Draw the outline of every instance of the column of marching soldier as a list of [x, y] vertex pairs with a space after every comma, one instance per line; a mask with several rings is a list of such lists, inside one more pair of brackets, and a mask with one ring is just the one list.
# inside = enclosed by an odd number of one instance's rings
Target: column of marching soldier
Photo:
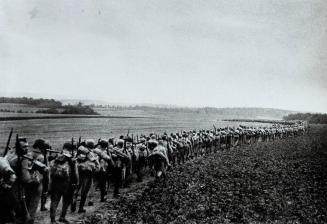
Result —
[[50, 213], [51, 223], [56, 223], [56, 211], [60, 200], [62, 199], [62, 209], [59, 221], [67, 223], [66, 215], [69, 205], [73, 213], [76, 209], [77, 199], [79, 199], [78, 213], [85, 213], [84, 205], [89, 198], [88, 205], [93, 205], [92, 199], [96, 186], [100, 189], [100, 201], [105, 202], [109, 183], [113, 184], [114, 197], [119, 197], [119, 187], [128, 187], [134, 174], [139, 182], [143, 179], [145, 169], [154, 170], [153, 174], [156, 178], [165, 177], [167, 168], [172, 168], [183, 163], [188, 160], [224, 149], [261, 142], [273, 141], [288, 137], [302, 135], [306, 130], [304, 123], [295, 123], [291, 125], [274, 125], [270, 127], [258, 128], [241, 126], [237, 128], [216, 128], [208, 130], [193, 131], [159, 135], [153, 133], [147, 136], [143, 135], [135, 137], [127, 135], [107, 140], [100, 139], [96, 142], [91, 139], [75, 142], [74, 140], [64, 143], [62, 150], [52, 150], [50, 144], [42, 139], [37, 139], [30, 149], [26, 138], [16, 136], [15, 146], [11, 148], [9, 146], [12, 130], [9, 136], [4, 156], [0, 158], [0, 223], [33, 223], [39, 204], [41, 212], [47, 210], [45, 206], [48, 196], [50, 200]]

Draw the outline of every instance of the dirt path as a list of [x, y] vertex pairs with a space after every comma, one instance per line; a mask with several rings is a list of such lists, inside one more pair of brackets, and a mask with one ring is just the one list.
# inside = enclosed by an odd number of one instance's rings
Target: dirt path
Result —
[[[87, 213], [81, 214], [75, 212], [71, 214], [70, 209], [66, 217], [70, 223], [75, 224], [83, 223], [84, 218], [96, 212], [96, 211], [103, 210], [102, 207], [106, 204], [108, 204], [116, 202], [121, 199], [113, 198], [113, 189], [111, 186], [107, 195], [107, 201], [103, 203], [99, 202], [100, 198], [100, 192], [97, 190], [94, 195], [94, 206], [87, 206], [87, 202], [85, 208]], [[120, 190], [121, 194], [120, 198], [125, 198], [132, 199], [136, 197], [136, 195], [141, 194], [145, 187], [153, 178], [147, 176], [143, 182], [139, 183], [133, 182], [129, 188], [124, 188]], [[50, 212], [48, 211], [43, 212], [39, 211], [38, 210], [34, 224], [46, 224], [50, 223]], [[58, 221], [61, 211], [62, 204], [60, 201], [57, 212], [56, 219]], [[49, 197], [46, 206], [49, 210], [50, 206], [50, 200]]]

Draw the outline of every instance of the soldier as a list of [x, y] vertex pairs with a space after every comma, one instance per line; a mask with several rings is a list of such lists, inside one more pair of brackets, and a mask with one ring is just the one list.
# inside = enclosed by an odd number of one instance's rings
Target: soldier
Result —
[[3, 157], [0, 157], [0, 199], [1, 197], [0, 204], [0, 224], [9, 223], [14, 223], [15, 219], [14, 218], [14, 213], [15, 201], [14, 196], [12, 190], [12, 186], [15, 182], [16, 181], [16, 177], [15, 173], [12, 168], [11, 168], [7, 159]]
[[112, 155], [113, 163], [114, 161], [114, 166], [112, 171], [114, 184], [114, 197], [118, 197], [119, 195], [119, 189], [123, 179], [123, 175], [124, 167], [125, 169], [127, 163], [129, 163], [129, 157], [126, 152], [125, 154], [124, 145], [124, 141], [123, 139], [119, 139], [117, 142], [117, 146], [113, 149]]
[[[89, 148], [93, 147], [91, 141], [88, 141], [88, 147], [82, 145], [78, 148], [77, 155], [77, 159], [79, 179], [79, 184], [77, 190], [75, 191], [74, 200], [75, 201], [77, 200], [79, 189], [81, 192], [81, 199], [80, 201], [78, 213], [83, 213], [87, 211], [84, 208], [84, 207], [90, 188], [92, 184], [92, 179], [93, 175], [96, 170], [96, 158], [95, 158], [93, 153], [91, 153]], [[74, 210], [74, 205], [72, 208], [73, 212]], [[94, 146], [94, 142], [93, 140], [93, 144]]]
[[[48, 171], [44, 174], [42, 184], [43, 185], [41, 197], [41, 206], [40, 210], [43, 211], [47, 211], [47, 209], [45, 206], [47, 200], [50, 177], [49, 174], [49, 170], [46, 170]], [[47, 154], [47, 150], [50, 150], [51, 148], [51, 147], [48, 142], [45, 142], [42, 147], [42, 151], [44, 158], [44, 162], [43, 162], [47, 167], [49, 163], [49, 160]]]
[[92, 139], [88, 139], [85, 143], [85, 147], [87, 147], [89, 151], [88, 155], [87, 153], [87, 157], [91, 162], [95, 163], [93, 164], [95, 169], [93, 171], [92, 175], [92, 179], [90, 189], [88, 195], [89, 195], [89, 199], [88, 206], [93, 206], [93, 200], [95, 192], [97, 177], [99, 173], [100, 169], [100, 159], [99, 155], [95, 152], [95, 141]]
[[100, 202], [105, 202], [106, 200], [105, 195], [107, 194], [106, 190], [106, 186], [108, 178], [108, 174], [107, 172], [109, 168], [109, 166], [113, 167], [113, 162], [111, 158], [111, 156], [109, 152], [108, 147], [109, 146], [108, 141], [104, 140], [100, 140], [97, 146], [94, 150], [94, 151], [98, 156], [99, 157], [100, 169], [95, 175], [95, 179], [99, 186], [101, 195], [100, 200]]
[[174, 166], [175, 166], [177, 162], [176, 161], [176, 145], [174, 145], [173, 140], [171, 136], [168, 136], [167, 138], [168, 152], [168, 156], [169, 160], [173, 167]]
[[166, 176], [166, 170], [167, 166], [170, 166], [167, 153], [167, 150], [164, 146], [163, 140], [159, 140], [158, 145], [152, 152], [149, 156], [149, 160], [151, 161], [151, 168], [153, 169], [155, 176], [156, 179], [163, 175], [164, 179]]
[[168, 155], [168, 151], [167, 149], [164, 145], [164, 141], [163, 140], [159, 140], [158, 145], [153, 151], [152, 153], [157, 152], [161, 153], [165, 159], [166, 163], [166, 165], [170, 167], [171, 166], [169, 162]]
[[17, 136], [15, 146], [15, 150], [10, 150], [7, 156], [9, 163], [17, 175], [17, 178], [12, 188], [14, 197], [15, 209], [15, 223], [33, 223], [33, 220], [37, 206], [41, 196], [42, 190], [41, 177], [41, 173], [45, 170], [46, 166], [38, 161], [34, 161], [32, 152], [28, 152], [28, 143], [26, 138], [22, 138]]
[[53, 224], [57, 223], [55, 217], [56, 219], [56, 212], [59, 202], [62, 197], [62, 208], [61, 215], [59, 219], [60, 222], [68, 223], [65, 216], [66, 216], [67, 210], [72, 201], [73, 197], [73, 192], [75, 187], [78, 183], [78, 174], [76, 162], [71, 153], [74, 149], [74, 144], [73, 146], [70, 142], [66, 142], [63, 146], [63, 150], [51, 163], [50, 175], [51, 179], [50, 186], [50, 192], [51, 198], [50, 213], [51, 223]]
[[141, 137], [139, 142], [136, 146], [137, 156], [137, 164], [136, 168], [137, 180], [139, 182], [141, 182], [143, 178], [143, 173], [146, 165], [148, 154], [149, 156], [148, 150], [146, 146], [145, 139], [144, 137]]
[[148, 141], [148, 146], [147, 148], [149, 149], [149, 153], [151, 153], [156, 146], [157, 148], [158, 142], [156, 141], [156, 137], [153, 133]]
[[[45, 151], [47, 147], [45, 140], [41, 139], [37, 139], [32, 146], [34, 150], [26, 155], [29, 156], [31, 169], [30, 172], [31, 178], [31, 182], [25, 185], [26, 202], [31, 218], [34, 219], [36, 211], [38, 207], [44, 187], [45, 191], [44, 193], [46, 198], [49, 180], [49, 168], [44, 164], [47, 164], [45, 156]], [[40, 162], [44, 167], [35, 166], [34, 160]]]
[[125, 176], [123, 184], [124, 187], [129, 187], [129, 185], [131, 182], [133, 166], [133, 156], [135, 162], [135, 152], [132, 147], [133, 141], [133, 140], [131, 137], [127, 136], [125, 138], [125, 142], [124, 153], [128, 155], [129, 159], [129, 161], [126, 165], [125, 172]]

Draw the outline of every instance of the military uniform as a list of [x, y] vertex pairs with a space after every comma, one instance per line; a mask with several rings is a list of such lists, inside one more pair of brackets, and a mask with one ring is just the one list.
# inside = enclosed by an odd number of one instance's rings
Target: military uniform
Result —
[[73, 195], [75, 187], [78, 183], [78, 174], [77, 165], [75, 160], [69, 152], [74, 147], [70, 142], [65, 143], [63, 148], [63, 152], [56, 157], [51, 163], [50, 176], [51, 180], [50, 185], [51, 205], [50, 203], [50, 217], [52, 223], [56, 223], [56, 211], [60, 200], [62, 197], [62, 208], [61, 215], [59, 221], [63, 222], [67, 222], [66, 218], [65, 218], [69, 205], [71, 205], [73, 199]]
[[79, 185], [77, 190], [75, 193], [74, 200], [76, 201], [77, 200], [79, 189], [81, 192], [81, 198], [78, 212], [81, 213], [85, 212], [84, 206], [90, 189], [92, 184], [92, 179], [98, 165], [99, 165], [97, 161], [94, 153], [90, 151], [90, 148], [82, 146], [81, 145], [78, 149], [77, 163], [79, 176]]
[[119, 194], [119, 189], [122, 183], [124, 176], [124, 169], [126, 169], [126, 164], [129, 163], [129, 156], [125, 152], [123, 146], [124, 148], [124, 140], [120, 139], [119, 139], [117, 143], [117, 148], [116, 146], [113, 150], [112, 157], [114, 164], [113, 170], [112, 170], [114, 186], [114, 197], [117, 197]]
[[101, 193], [100, 201], [103, 202], [107, 199], [105, 199], [106, 192], [106, 188], [108, 177], [108, 173], [109, 166], [111, 167], [113, 166], [113, 162], [109, 153], [108, 148], [108, 142], [104, 140], [100, 140], [96, 149], [94, 149], [94, 152], [98, 155], [99, 159], [100, 168], [98, 172], [96, 172], [95, 177], [96, 182], [97, 182], [100, 189], [100, 195]]
[[0, 224], [8, 223], [12, 223], [15, 221], [14, 216], [15, 201], [13, 193], [11, 188], [13, 184], [16, 180], [16, 176], [7, 159], [3, 157], [0, 157], [0, 199], [1, 197], [0, 204]]

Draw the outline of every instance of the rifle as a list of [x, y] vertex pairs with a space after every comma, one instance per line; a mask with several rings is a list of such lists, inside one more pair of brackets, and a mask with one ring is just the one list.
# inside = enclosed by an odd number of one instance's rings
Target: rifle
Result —
[[133, 157], [136, 157], [135, 153], [136, 147], [136, 143], [134, 141], [134, 137], [132, 133], [132, 149]]
[[17, 177], [18, 195], [18, 199], [24, 215], [24, 220], [27, 221], [31, 220], [31, 219], [26, 203], [25, 198], [25, 194], [22, 181], [22, 158], [24, 155], [22, 148], [21, 148], [18, 136], [18, 134], [16, 134], [16, 141], [15, 146], [17, 157]]
[[56, 150], [52, 150], [51, 148], [49, 149], [44, 150], [47, 152], [54, 153], [60, 153], [60, 151]]
[[45, 165], [48, 166], [48, 162], [47, 155], [48, 150], [54, 151], [50, 149], [41, 149], [43, 150], [44, 162]]
[[216, 134], [216, 130], [217, 130], [214, 124], [213, 126]]
[[124, 143], [123, 150], [124, 153], [127, 153], [126, 140], [127, 139], [124, 139]]
[[[77, 199], [79, 191], [78, 184], [79, 186], [79, 181], [77, 176], [76, 178], [78, 179], [74, 180], [76, 183], [71, 184], [72, 192], [73, 192], [70, 201], [71, 199], [71, 211], [74, 212], [76, 211]], [[76, 154], [78, 155], [78, 149], [81, 144], [81, 137], [80, 135], [76, 146], [77, 152]], [[75, 162], [77, 161], [72, 160], [71, 164], [73, 169], [73, 173], [76, 173], [76, 169]], [[73, 137], [72, 140], [73, 142]]]
[[72, 157], [74, 157], [74, 139], [72, 136], [71, 142], [72, 146], [71, 153]]
[[4, 158], [8, 152], [8, 151], [10, 147], [9, 148], [11, 138], [13, 133], [13, 129], [12, 127], [7, 141], [7, 142], [4, 154], [3, 155]]

